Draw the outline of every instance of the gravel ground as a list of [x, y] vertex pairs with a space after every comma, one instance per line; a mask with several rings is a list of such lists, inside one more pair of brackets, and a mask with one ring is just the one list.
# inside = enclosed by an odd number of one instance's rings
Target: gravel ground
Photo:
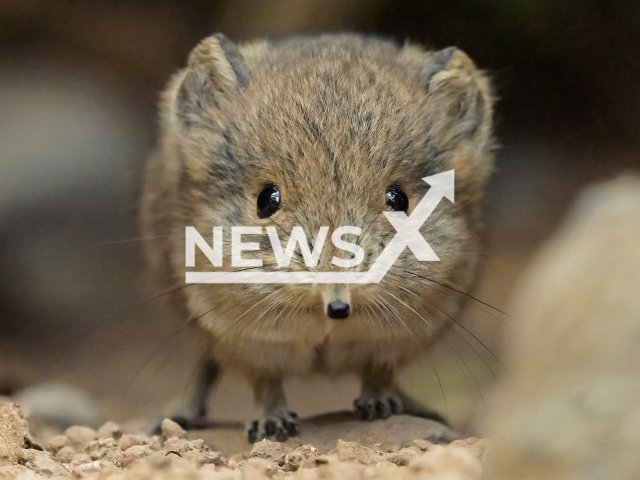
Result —
[[[162, 435], [149, 436], [123, 432], [120, 426], [112, 422], [105, 424], [97, 431], [87, 427], [74, 426], [67, 429], [64, 434], [51, 436], [41, 445], [35, 441], [23, 413], [15, 403], [0, 403], [0, 479], [63, 478], [114, 479], [272, 479], [286, 478], [317, 479], [418, 479], [480, 480], [488, 441], [475, 438], [454, 441], [447, 445], [440, 445], [421, 439], [410, 441], [401, 446], [389, 441], [367, 446], [357, 442], [338, 440], [334, 447], [329, 450], [308, 444], [295, 447], [265, 440], [256, 443], [250, 451], [238, 452], [227, 457], [213, 450], [201, 439], [188, 439], [185, 431], [180, 426], [168, 419], [162, 422]], [[398, 425], [412, 417], [400, 418], [399, 424], [391, 425], [388, 420], [378, 422], [382, 438], [385, 431], [397, 434]]]

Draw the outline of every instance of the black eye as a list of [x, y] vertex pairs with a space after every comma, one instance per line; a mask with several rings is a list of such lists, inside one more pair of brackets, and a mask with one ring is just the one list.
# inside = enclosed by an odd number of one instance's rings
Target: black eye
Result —
[[257, 198], [257, 214], [259, 218], [267, 218], [274, 214], [278, 209], [280, 205], [280, 193], [278, 187], [272, 184], [267, 184]]
[[386, 194], [386, 203], [388, 207], [395, 211], [402, 211], [407, 212], [409, 204], [408, 199], [406, 195], [400, 188], [396, 187], [389, 187]]

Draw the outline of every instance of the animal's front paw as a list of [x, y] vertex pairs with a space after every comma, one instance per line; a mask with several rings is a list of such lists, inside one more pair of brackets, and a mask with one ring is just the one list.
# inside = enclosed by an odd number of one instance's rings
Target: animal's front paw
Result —
[[403, 404], [400, 396], [388, 390], [380, 389], [368, 389], [361, 393], [360, 397], [354, 400], [354, 410], [365, 420], [373, 420], [379, 418], [387, 418], [394, 415], [403, 413]]
[[282, 442], [286, 441], [291, 436], [297, 436], [298, 432], [297, 414], [288, 410], [282, 410], [277, 412], [272, 412], [264, 414], [260, 418], [247, 422], [246, 427], [246, 433], [249, 442], [253, 443], [258, 442], [266, 438], [273, 441]]

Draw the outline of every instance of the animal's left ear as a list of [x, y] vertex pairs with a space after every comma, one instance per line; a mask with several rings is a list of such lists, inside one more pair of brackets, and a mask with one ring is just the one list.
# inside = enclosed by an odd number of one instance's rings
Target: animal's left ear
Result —
[[484, 149], [490, 141], [492, 133], [493, 100], [489, 81], [485, 74], [476, 68], [472, 60], [461, 50], [456, 47], [451, 47], [430, 54], [424, 66], [421, 77], [428, 96], [428, 108], [433, 114], [433, 127], [437, 129], [437, 136], [451, 142], [472, 141], [477, 148]]
[[455, 169], [456, 185], [456, 203], [475, 205], [493, 168], [493, 151], [496, 146], [493, 137], [493, 109], [494, 99], [487, 76], [475, 66], [472, 60], [461, 50], [456, 47], [450, 47], [436, 52], [425, 52], [417, 46], [407, 45], [402, 50], [401, 59], [407, 70], [412, 72], [426, 96], [425, 107], [429, 122], [430, 136], [436, 149], [447, 153], [447, 168]]

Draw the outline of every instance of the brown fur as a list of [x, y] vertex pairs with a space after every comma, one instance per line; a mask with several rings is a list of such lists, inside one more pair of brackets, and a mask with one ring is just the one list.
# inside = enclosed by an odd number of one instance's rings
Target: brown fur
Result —
[[[367, 254], [356, 270], [367, 271], [396, 232], [384, 216], [386, 188], [395, 183], [409, 196], [409, 214], [429, 188], [420, 178], [454, 168], [456, 175], [456, 204], [443, 200], [420, 231], [442, 261], [419, 263], [407, 248], [380, 284], [360, 285], [208, 285], [192, 285], [177, 292], [188, 313], [213, 340], [211, 356], [223, 366], [237, 370], [256, 382], [317, 370], [334, 373], [353, 371], [363, 373], [379, 367], [395, 369], [429, 346], [456, 313], [463, 296], [437, 283], [465, 291], [476, 271], [476, 252], [480, 226], [480, 199], [492, 166], [492, 97], [487, 78], [458, 48], [431, 53], [411, 44], [400, 47], [387, 41], [355, 35], [328, 35], [275, 42], [261, 41], [237, 47], [219, 34], [203, 40], [190, 55], [188, 67], [176, 74], [162, 97], [160, 146], [148, 165], [143, 202], [143, 236], [166, 237], [148, 244], [147, 257], [166, 287], [180, 287], [185, 277], [184, 226], [193, 226], [209, 241], [212, 226], [224, 226], [224, 270], [230, 270], [230, 226], [277, 226], [283, 245], [292, 227], [300, 224], [312, 243], [320, 227], [359, 226], [363, 231], [357, 241]], [[271, 218], [258, 219], [255, 199], [267, 182], [280, 186], [282, 206]], [[343, 321], [330, 320], [324, 312], [323, 301], [336, 297], [349, 299], [353, 315]], [[261, 250], [242, 254], [264, 259], [263, 271], [278, 270], [267, 235], [261, 237]], [[327, 238], [317, 271], [343, 270], [329, 263], [334, 255], [344, 257]], [[308, 270], [297, 248], [289, 268], [295, 271]], [[197, 271], [217, 271], [203, 255], [196, 256]]]

